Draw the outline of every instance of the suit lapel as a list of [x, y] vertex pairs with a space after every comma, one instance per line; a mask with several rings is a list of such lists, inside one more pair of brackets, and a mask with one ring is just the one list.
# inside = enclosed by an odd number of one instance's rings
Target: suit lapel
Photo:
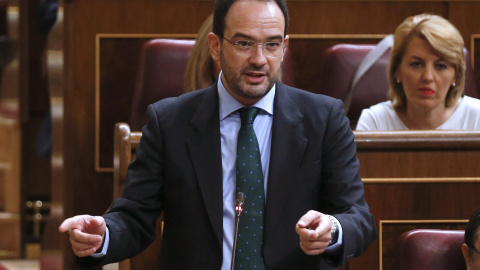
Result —
[[[266, 228], [273, 228], [281, 215], [286, 203], [295, 180], [300, 163], [308, 141], [304, 136], [302, 123], [303, 115], [294, 104], [286, 86], [277, 81], [277, 87], [274, 104], [274, 117], [272, 127], [272, 138], [268, 185], [265, 224]], [[267, 229], [267, 233], [273, 231]]]
[[221, 143], [220, 138], [218, 94], [216, 86], [212, 86], [201, 101], [191, 123], [194, 129], [193, 135], [188, 143], [188, 146], [197, 176], [200, 188], [208, 215], [220, 245], [222, 245], [223, 237], [223, 203], [221, 157]]

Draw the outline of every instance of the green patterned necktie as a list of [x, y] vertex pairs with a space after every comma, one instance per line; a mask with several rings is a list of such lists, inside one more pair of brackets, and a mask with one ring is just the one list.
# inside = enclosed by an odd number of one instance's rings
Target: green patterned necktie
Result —
[[253, 107], [245, 107], [240, 109], [241, 121], [241, 127], [239, 131], [237, 144], [236, 177], [236, 191], [245, 193], [245, 201], [242, 216], [240, 217], [236, 250], [235, 255], [235, 270], [244, 269], [265, 269], [262, 252], [263, 240], [263, 216], [265, 205], [264, 183], [261, 160], [258, 142], [253, 127], [253, 122], [260, 109]]

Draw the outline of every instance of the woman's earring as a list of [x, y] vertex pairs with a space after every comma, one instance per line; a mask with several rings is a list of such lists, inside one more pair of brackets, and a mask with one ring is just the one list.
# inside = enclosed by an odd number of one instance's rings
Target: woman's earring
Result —
[[401, 83], [400, 80], [397, 79], [396, 81], [398, 85], [399, 84]]
[[456, 85], [455, 81], [452, 85], [452, 87], [455, 87]]

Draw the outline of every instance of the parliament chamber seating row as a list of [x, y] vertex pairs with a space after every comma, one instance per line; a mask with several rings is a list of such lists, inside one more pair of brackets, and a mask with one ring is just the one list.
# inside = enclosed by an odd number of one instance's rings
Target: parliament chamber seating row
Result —
[[[387, 78], [387, 69], [390, 53], [388, 49], [364, 74], [350, 91], [350, 87], [358, 67], [365, 56], [373, 49], [376, 45], [352, 44], [339, 44], [329, 48], [325, 51], [319, 66], [321, 73], [321, 81], [319, 93], [345, 100], [350, 93], [351, 102], [347, 114], [353, 130], [362, 110], [380, 102], [387, 100], [388, 85]], [[134, 91], [130, 123], [132, 130], [139, 130], [147, 123], [145, 112], [148, 105], [163, 98], [177, 96], [184, 93], [183, 86], [185, 69], [195, 42], [194, 40], [170, 39], [155, 39], [145, 43], [142, 50], [140, 66]], [[465, 95], [478, 98], [479, 94], [476, 87], [471, 60], [469, 52], [465, 48], [466, 67]], [[292, 58], [291, 51], [287, 48], [282, 65], [282, 83], [295, 87], [293, 75]]]

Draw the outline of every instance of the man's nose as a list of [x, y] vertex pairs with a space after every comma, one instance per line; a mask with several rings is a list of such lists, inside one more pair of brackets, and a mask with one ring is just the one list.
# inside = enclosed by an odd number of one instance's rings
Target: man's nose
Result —
[[266, 56], [265, 58], [264, 45], [262, 44], [256, 44], [253, 52], [250, 58], [250, 61], [258, 65], [262, 65], [266, 63], [267, 61]]

